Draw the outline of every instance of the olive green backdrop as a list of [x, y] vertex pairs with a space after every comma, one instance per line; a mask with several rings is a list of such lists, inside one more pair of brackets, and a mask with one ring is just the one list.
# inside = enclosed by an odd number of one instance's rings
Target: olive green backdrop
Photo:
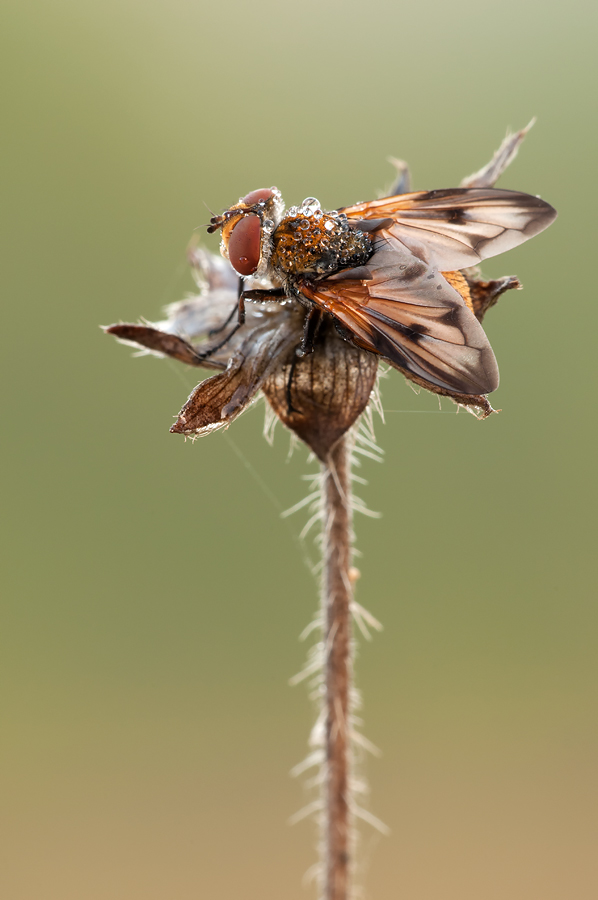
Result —
[[368, 764], [372, 810], [393, 829], [388, 839], [363, 828], [365, 897], [380, 900], [589, 900], [597, 895], [596, 818], [595, 301], [595, 3], [394, 2], [138, 0], [15, 2], [5, 8], [0, 61], [6, 113], [3, 129], [3, 548], [5, 555], [1, 643], [2, 771], [0, 894], [8, 900], [274, 900], [307, 897], [300, 878], [314, 860], [312, 825], [285, 825], [305, 796], [287, 772], [304, 755], [312, 711], [303, 688], [286, 685], [306, 654], [296, 638], [316, 606], [316, 586], [294, 542], [307, 516], [278, 517], [307, 490], [299, 476], [314, 469], [300, 448], [287, 463], [288, 437], [279, 430], [273, 450], [261, 438], [263, 407], [254, 408], [228, 432], [190, 444], [167, 430], [195, 381], [195, 372], [150, 358], [138, 359], [99, 332], [98, 323], [159, 317], [161, 307], [191, 289], [184, 251], [195, 227], [251, 189], [276, 184], [290, 204], [314, 194], [329, 208], [374, 196], [392, 177], [387, 154], [410, 160], [416, 188], [450, 187], [486, 161], [506, 133], [537, 115], [538, 122], [501, 186], [542, 194], [561, 214], [548, 233], [483, 267], [489, 275], [518, 274], [526, 291], [506, 295], [485, 321], [501, 367], [502, 383], [492, 402], [504, 411], [484, 423], [409, 388], [396, 372], [382, 383], [387, 420], [376, 428], [387, 461], [362, 468], [371, 485], [360, 492], [383, 519], [357, 521], [362, 573], [358, 599], [386, 624], [383, 634], [360, 648], [358, 682], [365, 696], [366, 733], [385, 753]]

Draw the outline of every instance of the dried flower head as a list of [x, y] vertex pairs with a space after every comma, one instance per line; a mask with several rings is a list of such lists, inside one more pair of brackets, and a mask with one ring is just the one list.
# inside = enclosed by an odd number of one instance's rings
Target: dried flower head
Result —
[[190, 261], [200, 293], [168, 308], [166, 320], [155, 325], [118, 324], [105, 329], [120, 340], [193, 366], [218, 370], [195, 388], [170, 431], [195, 437], [229, 425], [262, 391], [277, 416], [323, 460], [365, 409], [375, 383], [379, 359], [384, 359], [418, 386], [450, 398], [482, 418], [494, 412], [486, 395], [498, 386], [498, 371], [492, 349], [480, 324], [486, 312], [504, 291], [521, 286], [514, 276], [485, 282], [471, 264], [518, 244], [547, 227], [557, 214], [549, 205], [533, 196], [491, 188], [515, 155], [528, 128], [507, 137], [488, 165], [462, 182], [457, 190], [410, 194], [407, 166], [393, 159], [399, 175], [387, 198], [325, 213], [313, 197], [286, 212], [276, 188], [253, 191], [220, 216], [213, 217], [210, 230], [222, 229], [222, 259], [196, 246], [190, 252]]

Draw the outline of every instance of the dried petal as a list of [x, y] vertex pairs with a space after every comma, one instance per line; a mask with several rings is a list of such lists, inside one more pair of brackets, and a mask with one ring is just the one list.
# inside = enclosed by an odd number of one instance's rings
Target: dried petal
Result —
[[519, 147], [525, 137], [536, 121], [534, 117], [527, 126], [516, 133], [507, 135], [489, 162], [477, 172], [463, 179], [460, 186], [467, 188], [474, 188], [492, 187], [501, 175], [515, 158], [518, 152]]
[[230, 265], [222, 256], [211, 253], [194, 242], [188, 248], [188, 259], [192, 269], [193, 276], [197, 284], [202, 290], [215, 291], [226, 290], [230, 291], [236, 296], [239, 278]]
[[495, 305], [501, 295], [506, 291], [512, 289], [519, 290], [523, 288], [517, 277], [511, 276], [504, 277], [496, 280], [483, 281], [466, 271], [465, 276], [469, 288], [469, 292], [474, 312], [478, 320], [482, 322], [485, 314], [488, 309]]
[[[330, 322], [324, 322], [314, 352], [298, 360], [291, 352], [284, 364], [277, 366], [261, 387], [275, 413], [283, 423], [308, 445], [320, 460], [324, 461], [336, 443], [355, 422], [367, 406], [376, 378], [378, 363], [377, 356], [354, 346], [341, 339]], [[291, 368], [296, 361], [290, 385]], [[289, 398], [292, 405], [289, 409]]]
[[271, 316], [260, 325], [249, 329], [236, 353], [231, 358], [225, 371], [202, 382], [194, 390], [180, 413], [176, 423], [171, 427], [170, 432], [188, 435], [202, 435], [228, 425], [248, 407], [265, 380], [270, 374], [294, 349], [300, 341], [302, 332], [301, 317], [293, 308], [280, 308], [275, 320]]
[[404, 161], [391, 156], [386, 159], [396, 169], [396, 176], [392, 185], [382, 196], [390, 197], [406, 193], [410, 190], [411, 181], [409, 167], [410, 166]]
[[105, 332], [114, 336], [122, 343], [144, 348], [154, 353], [170, 357], [189, 365], [213, 368], [225, 368], [227, 364], [211, 359], [204, 360], [194, 347], [177, 335], [168, 333], [152, 327], [127, 323], [122, 323], [109, 326], [104, 328]]
[[195, 388], [179, 415], [176, 423], [170, 428], [171, 432], [189, 435], [204, 434], [230, 424], [236, 416], [242, 412], [252, 398], [249, 387], [243, 377], [243, 357], [236, 356], [230, 362], [227, 370], [203, 381]]
[[[209, 340], [213, 336], [222, 336], [228, 320], [234, 317], [238, 302], [236, 290], [218, 289], [199, 296], [194, 296], [172, 304], [166, 308], [167, 320], [155, 323], [161, 330], [184, 336], [192, 342]], [[230, 352], [222, 361], [226, 364]]]
[[486, 395], [464, 394], [460, 394], [454, 391], [448, 391], [438, 387], [395, 365], [394, 368], [402, 372], [410, 381], [432, 393], [447, 397], [454, 401], [457, 405], [466, 408], [479, 419], [483, 419], [497, 411], [491, 405]]

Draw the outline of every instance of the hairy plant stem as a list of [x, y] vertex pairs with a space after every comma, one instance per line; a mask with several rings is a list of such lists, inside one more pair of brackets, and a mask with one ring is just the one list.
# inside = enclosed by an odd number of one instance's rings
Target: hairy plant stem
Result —
[[323, 827], [323, 900], [349, 900], [351, 893], [352, 858], [351, 765], [352, 761], [350, 728], [353, 657], [351, 609], [352, 590], [350, 576], [353, 538], [350, 471], [351, 437], [347, 433], [334, 447], [323, 467], [323, 562], [322, 607], [324, 628], [325, 740], [325, 763]]

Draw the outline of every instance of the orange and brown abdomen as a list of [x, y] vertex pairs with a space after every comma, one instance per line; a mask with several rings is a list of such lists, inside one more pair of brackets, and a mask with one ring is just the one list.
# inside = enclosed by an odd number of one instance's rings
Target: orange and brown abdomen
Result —
[[441, 274], [444, 278], [460, 295], [473, 314], [474, 310], [471, 295], [468, 283], [461, 271], [454, 271], [442, 272]]

